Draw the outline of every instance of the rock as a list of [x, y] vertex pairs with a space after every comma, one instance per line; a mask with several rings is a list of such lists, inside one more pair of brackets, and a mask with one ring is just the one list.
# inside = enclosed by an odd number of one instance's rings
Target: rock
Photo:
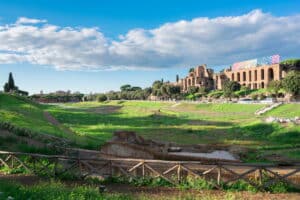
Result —
[[9, 196], [8, 195], [7, 200], [14, 200], [14, 197]]
[[268, 117], [268, 119], [267, 117], [265, 121], [268, 123], [272, 123], [276, 121], [276, 118], [274, 117]]

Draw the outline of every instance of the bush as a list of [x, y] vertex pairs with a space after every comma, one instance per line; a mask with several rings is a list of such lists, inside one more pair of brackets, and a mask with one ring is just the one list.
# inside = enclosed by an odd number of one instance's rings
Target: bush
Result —
[[97, 96], [97, 101], [99, 102], [103, 102], [107, 100], [107, 96], [103, 94], [101, 94]]
[[257, 100], [258, 98], [258, 94], [252, 94], [251, 96], [252, 100]]
[[266, 99], [266, 95], [262, 94], [260, 94], [259, 97], [260, 100], [262, 100]]

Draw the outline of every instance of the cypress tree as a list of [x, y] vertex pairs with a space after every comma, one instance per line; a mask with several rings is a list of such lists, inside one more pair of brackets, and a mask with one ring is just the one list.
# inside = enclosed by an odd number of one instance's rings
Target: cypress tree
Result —
[[10, 71], [9, 76], [8, 83], [8, 87], [9, 91], [14, 90], [15, 90], [16, 86], [15, 88], [15, 85], [12, 73]]

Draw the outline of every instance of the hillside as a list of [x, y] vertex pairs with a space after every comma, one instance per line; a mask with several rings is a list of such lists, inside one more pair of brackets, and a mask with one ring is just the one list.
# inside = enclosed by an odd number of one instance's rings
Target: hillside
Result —
[[68, 132], [68, 128], [63, 126], [64, 125], [56, 124], [50, 120], [48, 115], [47, 108], [52, 106], [38, 104], [22, 97], [4, 94], [0, 94], [0, 134], [1, 139], [0, 143], [0, 147], [5, 150], [32, 152], [55, 153], [48, 149], [48, 145], [54, 143], [67, 143], [71, 146], [80, 147], [84, 146], [91, 139], [87, 137], [81, 137], [73, 133]]
[[[163, 141], [174, 142], [182, 144], [207, 144], [214, 145], [239, 146], [252, 149], [243, 159], [248, 162], [272, 160], [277, 158], [284, 159], [299, 159], [300, 127], [292, 124], [267, 124], [262, 121], [268, 116], [294, 117], [299, 116], [300, 108], [295, 104], [291, 104], [283, 105], [259, 117], [254, 115], [255, 111], [265, 106], [257, 104], [253, 105], [242, 104], [196, 104], [190, 103], [160, 102], [132, 101], [112, 101], [103, 103], [91, 102], [61, 104], [59, 105], [41, 105], [33, 103], [23, 98], [0, 94], [0, 113], [1, 121], [8, 122], [17, 127], [27, 129], [39, 135], [50, 135], [61, 138], [65, 138], [69, 143], [70, 146], [91, 149], [99, 149], [100, 146], [112, 137], [112, 133], [117, 130], [133, 130], [145, 138]], [[17, 148], [6, 144], [10, 139], [13, 144], [17, 139], [8, 138], [6, 143], [3, 139], [0, 147], [5, 149], [9, 147], [13, 149]], [[39, 142], [42, 137], [35, 137]]]

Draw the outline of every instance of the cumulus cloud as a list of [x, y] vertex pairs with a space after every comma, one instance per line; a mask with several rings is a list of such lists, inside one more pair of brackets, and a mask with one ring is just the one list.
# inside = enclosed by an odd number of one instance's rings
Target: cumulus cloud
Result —
[[255, 10], [240, 16], [229, 16], [213, 18], [196, 18], [189, 21], [183, 20], [171, 23], [167, 23], [154, 29], [147, 30], [142, 28], [130, 30], [124, 35], [120, 35], [119, 39], [113, 40], [108, 39], [97, 27], [87, 28], [61, 27], [50, 24], [43, 20], [24, 18], [19, 18], [16, 23], [0, 26], [0, 63], [20, 63], [25, 62], [33, 64], [51, 66], [58, 70], [108, 70], [131, 69], [150, 69], [189, 66], [205, 63], [212, 67], [216, 65], [229, 64], [236, 61], [279, 53], [283, 56], [294, 56], [300, 54], [300, 15], [277, 17], [259, 10]]
[[17, 21], [16, 23], [19, 24], [31, 24], [46, 23], [47, 21], [48, 20], [33, 19], [32, 18], [20, 17]]

